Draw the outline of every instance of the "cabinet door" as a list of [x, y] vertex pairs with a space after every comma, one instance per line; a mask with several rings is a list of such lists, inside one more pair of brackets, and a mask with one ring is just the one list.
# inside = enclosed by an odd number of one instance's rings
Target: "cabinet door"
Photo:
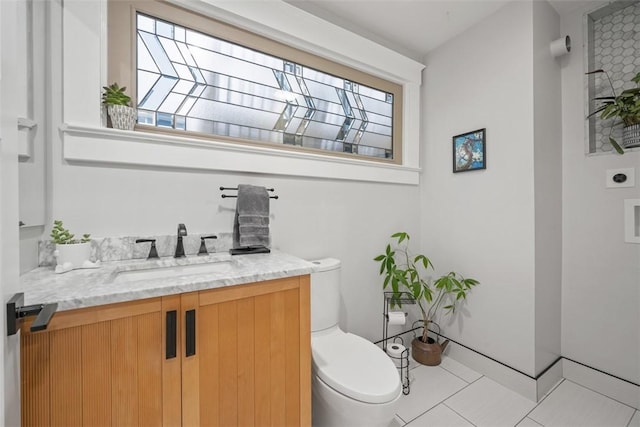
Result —
[[[163, 318], [172, 301], [170, 296], [165, 303], [159, 298], [57, 313], [46, 331], [31, 334], [26, 323], [22, 329], [21, 340], [22, 426], [156, 426], [171, 425], [167, 420], [176, 419], [162, 415], [171, 413], [172, 401], [163, 406], [163, 390], [172, 386], [170, 373], [173, 367], [164, 368], [167, 363], [165, 356], [166, 324]], [[179, 389], [180, 361], [177, 357], [178, 381], [172, 387]], [[179, 296], [173, 298], [174, 309], [179, 309]]]
[[[183, 359], [183, 425], [224, 426], [310, 426], [311, 420], [309, 276], [300, 276], [183, 295], [183, 314], [185, 322], [185, 333]], [[188, 331], [188, 323], [193, 321], [195, 315], [195, 331]], [[193, 332], [196, 338], [194, 344], [186, 337]]]

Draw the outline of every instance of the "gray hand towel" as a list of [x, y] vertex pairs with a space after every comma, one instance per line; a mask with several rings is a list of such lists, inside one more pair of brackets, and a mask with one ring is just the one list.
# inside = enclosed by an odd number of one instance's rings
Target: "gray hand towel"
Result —
[[240, 235], [240, 240], [239, 242], [241, 247], [253, 247], [258, 246], [269, 247], [270, 240], [268, 235], [252, 235], [248, 236]]
[[261, 215], [238, 215], [238, 223], [241, 225], [248, 225], [265, 226], [269, 226], [269, 218]]
[[237, 211], [239, 215], [256, 215], [269, 218], [269, 196], [265, 187], [261, 187], [249, 185], [241, 185], [238, 186]]
[[269, 196], [266, 188], [262, 187], [242, 184], [238, 186], [238, 193], [235, 218], [234, 221], [233, 244], [234, 248], [253, 246], [261, 246], [268, 247], [270, 242], [268, 225], [269, 223]]
[[243, 225], [241, 222], [239, 225], [239, 230], [240, 236], [253, 235], [269, 235], [269, 226], [265, 226]]

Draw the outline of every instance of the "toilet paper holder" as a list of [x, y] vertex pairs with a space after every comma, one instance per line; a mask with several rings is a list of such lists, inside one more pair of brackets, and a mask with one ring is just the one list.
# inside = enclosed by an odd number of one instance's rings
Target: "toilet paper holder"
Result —
[[393, 362], [397, 369], [401, 380], [403, 394], [407, 396], [410, 392], [409, 365], [409, 349], [404, 347], [404, 345], [398, 345], [398, 339], [401, 344], [403, 341], [401, 337], [396, 337], [393, 342], [388, 348], [386, 352]]
[[[407, 292], [384, 292], [383, 323], [383, 333], [382, 346], [384, 351], [394, 362], [399, 372], [402, 384], [403, 394], [408, 395], [410, 392], [409, 369], [409, 351], [407, 347], [399, 355], [395, 354], [391, 354], [387, 346], [389, 338], [388, 336], [389, 318], [389, 309], [390, 305], [402, 307], [402, 304], [416, 304], [415, 300], [411, 294]], [[403, 344], [402, 337], [395, 337], [392, 342], [396, 344], [398, 339]], [[408, 313], [404, 312], [405, 319]]]
[[[384, 292], [383, 321], [383, 333], [382, 346], [385, 353], [387, 350], [388, 333], [389, 319], [389, 309], [390, 305], [397, 305], [400, 307], [404, 304], [416, 304], [415, 300], [411, 294], [407, 292], [400, 292], [396, 293], [392, 292]], [[407, 316], [406, 311], [403, 315]]]

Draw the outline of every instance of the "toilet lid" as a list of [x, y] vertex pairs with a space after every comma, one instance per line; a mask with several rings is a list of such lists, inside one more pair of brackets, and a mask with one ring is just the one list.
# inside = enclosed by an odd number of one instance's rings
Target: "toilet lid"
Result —
[[340, 393], [356, 400], [368, 403], [385, 403], [393, 400], [399, 395], [401, 388], [398, 372], [394, 364], [390, 359], [379, 347], [359, 336], [337, 330], [329, 334], [312, 337], [313, 366], [316, 373], [325, 383]]

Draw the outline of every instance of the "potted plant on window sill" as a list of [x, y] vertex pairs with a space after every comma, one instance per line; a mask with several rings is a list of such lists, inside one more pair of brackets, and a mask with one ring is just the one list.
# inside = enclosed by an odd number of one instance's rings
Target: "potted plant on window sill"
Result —
[[50, 236], [56, 247], [54, 254], [57, 264], [55, 270], [56, 273], [62, 273], [79, 268], [92, 268], [97, 267], [97, 263], [90, 262], [91, 248], [90, 239], [90, 234], [84, 234], [81, 239], [75, 239], [73, 234], [65, 228], [61, 220], [54, 220], [54, 224]]
[[422, 254], [412, 255], [409, 250], [410, 236], [405, 232], [397, 232], [390, 237], [396, 240], [394, 249], [389, 243], [384, 253], [373, 258], [380, 263], [380, 274], [384, 275], [383, 290], [390, 285], [392, 292], [391, 303], [399, 305], [403, 293], [409, 293], [415, 301], [421, 313], [423, 328], [421, 336], [415, 338], [412, 342], [412, 356], [417, 362], [432, 366], [439, 365], [441, 361], [441, 354], [448, 344], [448, 339], [441, 344], [432, 338], [428, 337], [429, 327], [439, 310], [443, 310], [445, 314], [454, 313], [458, 303], [466, 299], [468, 292], [480, 282], [475, 279], [466, 278], [455, 272], [451, 272], [438, 278], [431, 284], [424, 278], [429, 268], [433, 269], [433, 265], [429, 258]]
[[[594, 101], [600, 101], [601, 103], [595, 110], [587, 116], [587, 119], [599, 113], [601, 119], [613, 119], [609, 135], [609, 142], [619, 154], [624, 154], [624, 149], [640, 147], [640, 71], [630, 80], [635, 83], [637, 87], [624, 90], [617, 96], [608, 73], [602, 69], [598, 69], [585, 74], [590, 75], [603, 73], [607, 78], [611, 88], [612, 96], [596, 97]], [[611, 135], [614, 125], [623, 124], [623, 138], [621, 145]]]
[[109, 86], [103, 86], [102, 102], [106, 106], [108, 114], [111, 120], [112, 127], [116, 129], [127, 130], [133, 130], [136, 122], [137, 114], [135, 109], [130, 106], [131, 98], [125, 93], [126, 87], [119, 87], [118, 83], [114, 83]]

